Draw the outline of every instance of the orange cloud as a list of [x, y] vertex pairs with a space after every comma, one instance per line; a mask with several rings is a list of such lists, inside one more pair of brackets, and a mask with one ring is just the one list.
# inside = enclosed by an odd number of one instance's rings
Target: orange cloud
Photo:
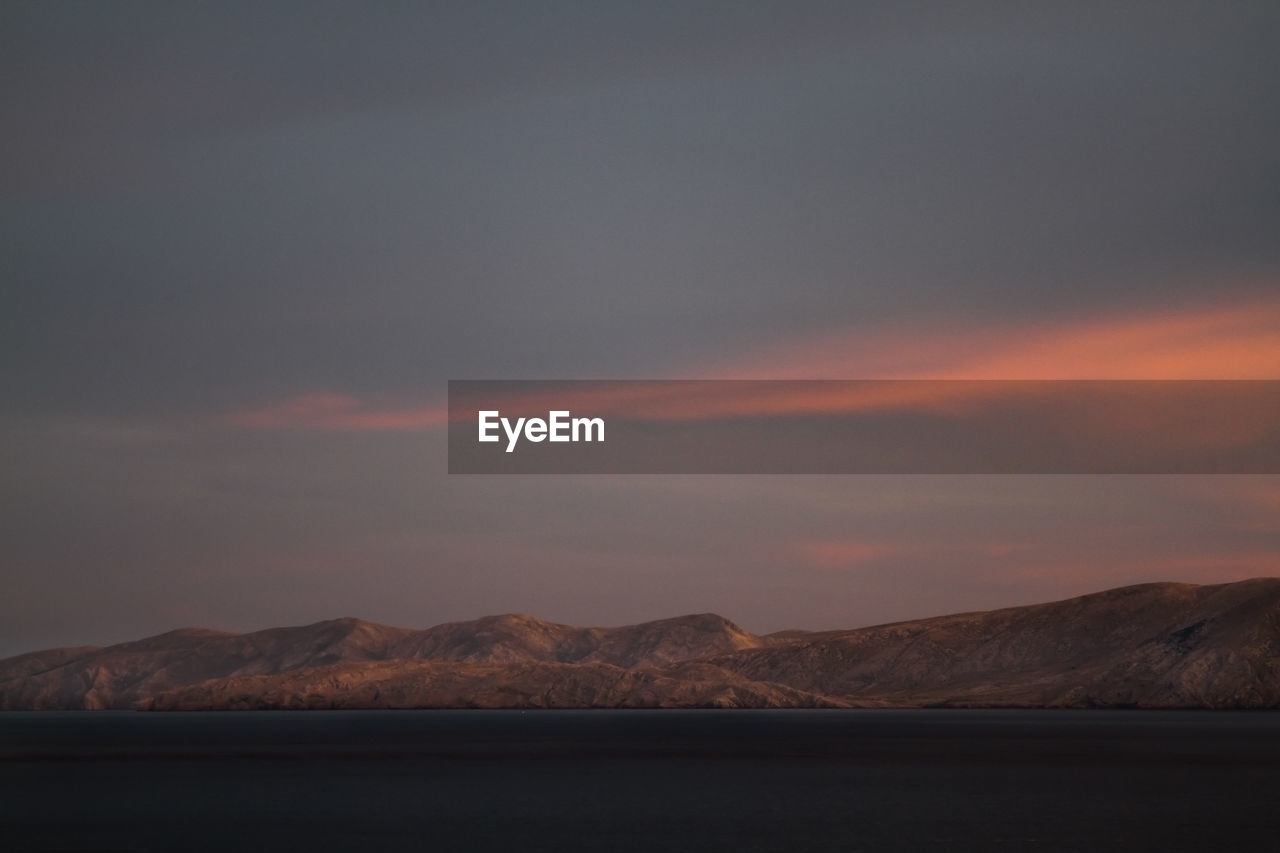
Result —
[[1280, 379], [1280, 300], [1261, 301], [1089, 319], [994, 324], [976, 328], [944, 329], [915, 326], [868, 330], [855, 329], [792, 341], [727, 362], [704, 365], [699, 375], [719, 378], [788, 379], [835, 378], [988, 379]]
[[[511, 408], [530, 412], [564, 409], [600, 416], [649, 420], [671, 420], [686, 421], [753, 416], [846, 413], [903, 409], [923, 409], [945, 412], [954, 411], [977, 396], [999, 395], [1009, 391], [993, 385], [982, 389], [949, 382], [869, 383], [854, 385], [840, 381], [804, 383], [782, 381], [771, 383], [711, 380], [699, 381], [640, 380], [623, 382], [591, 382], [513, 393], [496, 390], [488, 401], [479, 401], [479, 408]], [[469, 411], [461, 411], [455, 417], [470, 419]]]
[[[1063, 380], [1280, 379], [1280, 299], [1203, 308], [1068, 321], [1049, 321], [942, 330], [916, 326], [885, 330], [853, 330], [786, 342], [727, 362], [708, 364], [684, 374], [701, 379], [911, 379], [917, 382], [859, 386], [814, 384], [738, 385], [732, 382], [648, 383], [585, 385], [544, 398], [532, 395], [518, 399], [528, 409], [566, 408], [601, 415], [679, 420], [766, 415], [828, 414], [907, 409], [943, 413], [964, 411], [983, 401], [1026, 391], [997, 382], [968, 384], [934, 380]], [[1271, 415], [1228, 423], [1187, 424], [1168, 415], [1186, 415], [1186, 401], [1175, 395], [1198, 392], [1170, 389], [1168, 399], [1112, 411], [1102, 423], [1094, 411], [1082, 430], [1147, 434], [1176, 446], [1217, 442], [1227, 446], [1255, 440], [1271, 426]]]
[[[725, 362], [705, 364], [682, 373], [704, 379], [902, 379], [923, 380], [1280, 379], [1280, 299], [1202, 308], [1077, 320], [1010, 323], [954, 329], [906, 326], [891, 329], [853, 330], [784, 342]], [[784, 384], [691, 383], [646, 382], [583, 384], [546, 394], [503, 395], [504, 403], [531, 410], [565, 409], [600, 416], [679, 420], [775, 415], [833, 414], [907, 409], [952, 414], [1019, 390], [999, 383], [933, 381], [860, 385]], [[448, 412], [444, 402], [379, 402], [320, 391], [228, 415], [224, 421], [241, 427], [358, 430], [415, 430], [447, 424]], [[1107, 418], [1078, 424], [1083, 431], [1151, 436], [1174, 447], [1189, 443], [1228, 446], [1252, 442], [1273, 426], [1274, 415], [1201, 424], [1177, 422], [1147, 405], [1114, 410]], [[1185, 404], [1170, 399], [1173, 409]]]

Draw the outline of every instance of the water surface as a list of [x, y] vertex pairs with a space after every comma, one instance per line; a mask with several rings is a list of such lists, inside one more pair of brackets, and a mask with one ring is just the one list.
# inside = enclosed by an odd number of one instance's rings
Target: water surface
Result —
[[852, 850], [919, 849], [1152, 850], [1267, 849], [1280, 833], [1280, 717], [1278, 713], [971, 711], [373, 711], [157, 714], [110, 712], [0, 714], [0, 848], [8, 850], [212, 850], [216, 849], [499, 850]]

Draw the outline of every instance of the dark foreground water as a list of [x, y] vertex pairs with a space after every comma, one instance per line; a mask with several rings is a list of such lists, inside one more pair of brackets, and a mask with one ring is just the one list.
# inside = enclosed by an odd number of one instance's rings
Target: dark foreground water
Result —
[[175, 713], [0, 713], [0, 850], [700, 850], [1270, 850], [1280, 845], [1280, 714], [1172, 712], [859, 711], [378, 712]]

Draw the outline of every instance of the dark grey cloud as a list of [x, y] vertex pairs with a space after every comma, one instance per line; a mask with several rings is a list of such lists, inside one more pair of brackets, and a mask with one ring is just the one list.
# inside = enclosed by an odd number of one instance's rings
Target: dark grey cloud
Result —
[[1031, 314], [1070, 306], [1177, 299], [1226, 278], [1257, 282], [1275, 272], [1280, 211], [1280, 118], [1273, 104], [1280, 63], [1264, 35], [1276, 17], [1270, 4], [1171, 5], [1045, 12], [985, 6], [966, 13], [915, 6], [874, 14], [843, 3], [797, 10], [757, 4], [587, 5], [219, 5], [39, 4], [6, 7], [4, 265], [5, 401], [22, 409], [195, 406], [319, 387], [407, 392], [455, 375], [636, 375], [781, 334], [932, 312]]
[[[553, 484], [559, 504], [504, 484], [458, 485], [416, 460], [444, 453], [441, 436], [234, 436], [182, 420], [318, 390], [422, 398], [443, 395], [445, 379], [660, 376], [795, 335], [940, 319], [972, 325], [1257, 296], [1280, 271], [1280, 125], [1276, 3], [961, 4], [727, 3], [4, 3], [0, 19], [0, 411], [5, 417], [6, 582], [11, 645], [61, 632], [99, 604], [122, 615], [95, 617], [104, 637], [185, 620], [248, 625], [333, 615], [355, 596], [367, 615], [409, 622], [511, 608], [584, 619], [599, 594], [598, 621], [739, 602], [748, 616], [786, 584], [786, 572], [759, 556], [734, 588], [709, 542], [726, 548], [739, 524], [794, 516], [780, 496], [741, 516], [719, 516], [718, 501]], [[343, 549], [383, 560], [378, 594], [337, 568], [329, 575], [268, 569]], [[636, 567], [654, 555], [618, 556], [631, 535], [670, 545], [664, 584], [646, 583]], [[484, 562], [527, 543], [545, 580]], [[558, 575], [541, 529], [571, 541], [574, 568]], [[832, 589], [817, 580], [787, 606], [797, 622]], [[435, 596], [417, 620], [395, 601]], [[489, 534], [449, 538], [479, 516]], [[592, 581], [591, 550], [612, 570]], [[718, 519], [698, 540], [698, 516]]]

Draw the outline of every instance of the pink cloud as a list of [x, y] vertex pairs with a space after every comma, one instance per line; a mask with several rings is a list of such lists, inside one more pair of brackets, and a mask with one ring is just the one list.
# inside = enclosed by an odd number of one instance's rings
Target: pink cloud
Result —
[[901, 553], [905, 549], [891, 544], [857, 541], [804, 541], [791, 544], [786, 550], [803, 564], [814, 568], [827, 569], [850, 568], [878, 561], [886, 557]]

